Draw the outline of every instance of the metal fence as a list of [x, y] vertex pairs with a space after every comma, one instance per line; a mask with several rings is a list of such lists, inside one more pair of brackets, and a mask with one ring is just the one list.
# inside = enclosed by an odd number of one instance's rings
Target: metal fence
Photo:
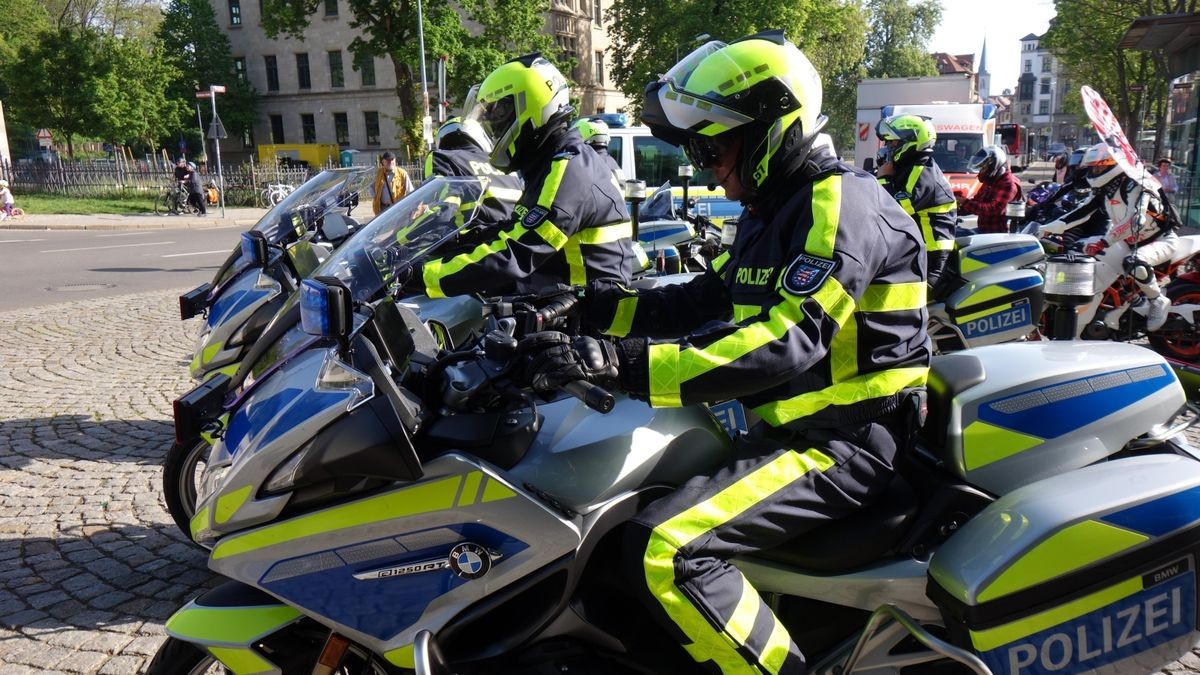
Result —
[[[7, 179], [14, 194], [38, 193], [78, 197], [115, 198], [154, 197], [159, 191], [170, 187], [174, 180], [174, 165], [166, 162], [138, 161], [106, 161], [74, 162], [57, 160], [48, 162], [0, 163], [0, 178]], [[332, 164], [326, 167], [306, 168], [281, 165], [266, 165], [249, 162], [242, 164], [222, 167], [226, 204], [233, 206], [263, 206], [263, 192], [268, 185], [282, 183], [297, 187], [324, 168], [334, 168]], [[422, 166], [403, 166], [414, 183], [419, 183], [423, 176]], [[202, 181], [205, 185], [218, 183], [216, 173], [202, 173]]]

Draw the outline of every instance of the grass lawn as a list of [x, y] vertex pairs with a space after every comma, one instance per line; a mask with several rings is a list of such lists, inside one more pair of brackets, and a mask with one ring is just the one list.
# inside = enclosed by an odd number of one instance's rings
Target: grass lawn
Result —
[[153, 212], [153, 196], [130, 198], [103, 198], [75, 197], [47, 194], [15, 194], [15, 203], [29, 214], [136, 214]]

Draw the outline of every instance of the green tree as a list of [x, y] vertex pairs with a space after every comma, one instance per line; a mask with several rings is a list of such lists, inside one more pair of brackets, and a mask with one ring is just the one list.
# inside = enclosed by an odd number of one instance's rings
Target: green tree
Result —
[[168, 96], [184, 105], [176, 122], [168, 132], [192, 128], [196, 89], [205, 89], [214, 84], [226, 85], [228, 91], [220, 96], [218, 111], [226, 128], [231, 135], [239, 135], [252, 126], [257, 116], [258, 95], [247, 81], [239, 80], [236, 74], [229, 40], [217, 24], [215, 12], [208, 0], [171, 0], [165, 11], [158, 32], [168, 62], [176, 68], [179, 74], [173, 77], [165, 72], [159, 76], [169, 77]]
[[936, 75], [937, 71], [935, 62], [928, 50], [928, 45], [942, 16], [942, 8], [937, 0], [925, 0], [912, 4], [907, 0], [868, 0], [866, 5], [870, 20], [869, 32], [866, 39], [865, 68], [866, 76], [872, 78], [885, 78]]
[[617, 0], [608, 11], [614, 79], [635, 108], [639, 108], [644, 87], [672, 66], [678, 58], [696, 46], [693, 36], [708, 34], [714, 39], [726, 41], [771, 28], [783, 28], [786, 34], [810, 59], [822, 77], [824, 93], [823, 111], [831, 119], [827, 129], [839, 147], [851, 141], [854, 121], [854, 91], [863, 59], [866, 29], [866, 15], [858, 3], [852, 0]]
[[15, 59], [22, 46], [37, 42], [41, 34], [51, 28], [51, 18], [44, 5], [36, 0], [0, 0], [0, 15], [6, 18], [0, 27], [0, 64], [8, 63]]
[[111, 70], [98, 82], [95, 109], [100, 120], [99, 131], [104, 138], [122, 144], [139, 141], [153, 148], [156, 140], [166, 136], [177, 127], [179, 119], [190, 113], [186, 102], [169, 97], [168, 90], [171, 83], [179, 80], [180, 72], [165, 56], [161, 44], [155, 43], [146, 44], [139, 40], [111, 37], [104, 40], [104, 49], [110, 60]]
[[[1078, 85], [1088, 85], [1097, 91], [1112, 108], [1128, 137], [1135, 143], [1144, 122], [1157, 128], [1155, 155], [1160, 151], [1165, 129], [1166, 112], [1169, 104], [1169, 70], [1164, 50], [1140, 51], [1121, 49], [1119, 42], [1133, 19], [1145, 15], [1195, 12], [1197, 3], [1193, 0], [1055, 0], [1056, 16], [1041, 43], [1059, 59], [1072, 86], [1065, 94], [1064, 103], [1067, 109], [1083, 115]], [[1130, 85], [1144, 86], [1144, 92], [1131, 92]]]
[[9, 92], [8, 105], [13, 116], [30, 125], [50, 128], [67, 141], [69, 156], [74, 156], [73, 140], [77, 134], [96, 135], [103, 125], [96, 105], [101, 83], [111, 70], [111, 63], [103, 52], [101, 37], [90, 29], [65, 27], [43, 33], [36, 43], [22, 45], [16, 59], [4, 65], [3, 79], [22, 83]]
[[[423, 0], [424, 40], [428, 59], [444, 54], [452, 57], [449, 66], [451, 88], [461, 91], [483, 78], [490, 70], [515, 54], [548, 49], [552, 44], [545, 32], [545, 19], [541, 14], [549, 9], [549, 0], [467, 0], [454, 4], [446, 0]], [[420, 79], [417, 0], [349, 0], [352, 27], [361, 33], [349, 45], [357, 61], [367, 56], [386, 55], [391, 60], [395, 73], [400, 107], [398, 120], [401, 124], [404, 144], [410, 157], [417, 156], [423, 149], [421, 121]], [[321, 0], [264, 0], [264, 28], [270, 37], [284, 34], [301, 40]], [[482, 27], [482, 34], [474, 37], [464, 25], [464, 16]], [[427, 68], [432, 72], [432, 60], [427, 60]]]

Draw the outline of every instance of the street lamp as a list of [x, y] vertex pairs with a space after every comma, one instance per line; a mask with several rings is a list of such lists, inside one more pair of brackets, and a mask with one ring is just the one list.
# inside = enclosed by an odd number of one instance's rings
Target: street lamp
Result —
[[675, 48], [675, 62], [678, 63], [680, 59], [680, 47], [690, 44], [697, 44], [705, 42], [711, 39], [711, 36], [707, 33], [700, 33], [690, 40], [677, 44]]
[[421, 0], [417, 0], [418, 26], [419, 50], [419, 64], [421, 72], [422, 100], [422, 111], [423, 139], [426, 145], [425, 151], [429, 148], [432, 138], [432, 124], [429, 112], [429, 97], [427, 81], [423, 27], [423, 13]]

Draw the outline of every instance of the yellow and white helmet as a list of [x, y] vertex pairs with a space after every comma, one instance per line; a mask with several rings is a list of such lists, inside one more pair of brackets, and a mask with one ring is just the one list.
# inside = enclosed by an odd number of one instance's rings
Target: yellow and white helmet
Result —
[[473, 103], [464, 116], [464, 125], [478, 123], [491, 146], [490, 160], [493, 165], [503, 170], [512, 170], [527, 153], [535, 151], [545, 137], [547, 130], [567, 121], [573, 111], [569, 103], [569, 87], [566, 79], [556, 67], [537, 52], [514, 59], [500, 66], [483, 80]]
[[715, 40], [696, 49], [645, 90], [642, 120], [655, 136], [685, 149], [690, 161], [699, 168], [709, 168], [732, 133], [742, 133], [743, 140], [738, 174], [742, 185], [753, 192], [761, 188], [770, 178], [791, 164], [802, 162], [812, 149], [812, 141], [828, 119], [821, 114], [822, 88], [820, 77], [806, 56], [785, 37], [781, 29], [748, 36], [727, 44]]

